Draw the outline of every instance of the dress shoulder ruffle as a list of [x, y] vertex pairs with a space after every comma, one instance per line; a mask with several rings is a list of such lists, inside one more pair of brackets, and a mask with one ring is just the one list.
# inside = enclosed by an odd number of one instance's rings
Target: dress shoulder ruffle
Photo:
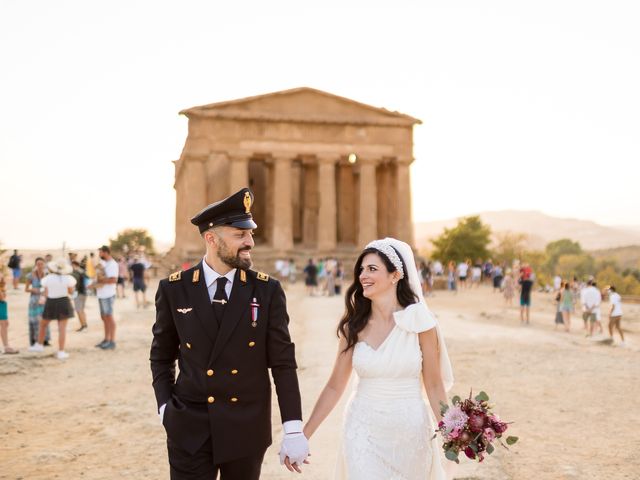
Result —
[[396, 324], [402, 329], [414, 333], [420, 333], [431, 329], [436, 326], [436, 320], [432, 312], [427, 307], [425, 304], [420, 302], [410, 305], [403, 310], [394, 313], [394, 319]]

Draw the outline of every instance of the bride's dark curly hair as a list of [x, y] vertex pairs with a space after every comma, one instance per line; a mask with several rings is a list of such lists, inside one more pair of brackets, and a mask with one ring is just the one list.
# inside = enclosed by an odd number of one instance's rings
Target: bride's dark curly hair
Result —
[[[345, 352], [354, 347], [358, 341], [358, 335], [366, 326], [369, 320], [371, 309], [371, 300], [363, 296], [363, 288], [359, 280], [359, 277], [364, 257], [371, 253], [377, 254], [382, 260], [388, 272], [392, 273], [396, 271], [396, 267], [390, 261], [385, 254], [374, 248], [366, 248], [360, 255], [355, 263], [353, 276], [354, 278], [353, 282], [346, 292], [345, 297], [345, 312], [339, 323], [337, 330], [338, 337], [343, 337], [347, 340], [347, 345], [344, 351]], [[405, 276], [397, 282], [397, 299], [400, 305], [404, 308], [410, 305], [418, 302], [418, 298], [412, 290], [408, 281], [407, 270], [401, 255], [397, 254], [401, 261]]]

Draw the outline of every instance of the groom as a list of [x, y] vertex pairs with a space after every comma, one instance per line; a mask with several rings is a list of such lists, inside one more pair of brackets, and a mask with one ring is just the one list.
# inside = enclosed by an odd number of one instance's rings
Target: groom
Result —
[[[156, 314], [150, 356], [153, 385], [161, 419], [166, 431], [171, 480], [215, 480], [219, 472], [222, 480], [253, 480], [259, 478], [263, 457], [271, 441], [271, 386], [269, 368], [274, 381], [285, 435], [281, 447], [281, 461], [301, 466], [308, 454], [308, 441], [302, 433], [302, 415], [294, 349], [289, 334], [285, 295], [279, 283], [266, 274], [250, 270], [254, 223], [251, 212], [254, 196], [250, 189], [244, 188], [229, 197], [206, 207], [190, 220], [198, 228], [206, 246], [206, 255], [197, 265], [187, 270], [176, 272], [160, 282], [156, 296]], [[180, 369], [176, 380], [175, 360]]]

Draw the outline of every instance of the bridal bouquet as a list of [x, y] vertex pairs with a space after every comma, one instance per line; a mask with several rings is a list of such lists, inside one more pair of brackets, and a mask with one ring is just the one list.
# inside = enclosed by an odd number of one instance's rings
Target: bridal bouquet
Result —
[[[441, 408], [442, 419], [439, 423], [436, 432], [442, 435], [445, 457], [450, 460], [459, 463], [458, 456], [461, 451], [469, 458], [482, 462], [485, 458], [484, 454], [491, 454], [494, 450], [493, 442], [497, 440], [502, 446], [508, 449], [501, 439], [509, 424], [501, 420], [496, 414], [492, 413], [488, 395], [484, 392], [480, 392], [474, 399], [470, 393], [469, 398], [464, 400], [457, 396], [452, 397], [452, 407], [442, 403]], [[507, 445], [514, 445], [519, 437], [510, 436], [505, 439]]]

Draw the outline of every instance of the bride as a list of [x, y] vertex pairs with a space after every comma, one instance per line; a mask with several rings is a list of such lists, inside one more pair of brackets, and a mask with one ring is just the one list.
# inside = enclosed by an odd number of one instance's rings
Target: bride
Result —
[[305, 436], [309, 439], [338, 402], [348, 383], [353, 368], [360, 381], [346, 409], [335, 479], [364, 480], [445, 480], [441, 449], [433, 438], [435, 428], [422, 393], [423, 384], [436, 421], [440, 421], [440, 402], [447, 402], [446, 393], [453, 383], [452, 371], [446, 349], [435, 318], [425, 303], [412, 251], [406, 243], [390, 238], [371, 242], [360, 255], [355, 264], [353, 283], [346, 292], [346, 310], [338, 326], [339, 347], [332, 373], [318, 400], [304, 429]]

